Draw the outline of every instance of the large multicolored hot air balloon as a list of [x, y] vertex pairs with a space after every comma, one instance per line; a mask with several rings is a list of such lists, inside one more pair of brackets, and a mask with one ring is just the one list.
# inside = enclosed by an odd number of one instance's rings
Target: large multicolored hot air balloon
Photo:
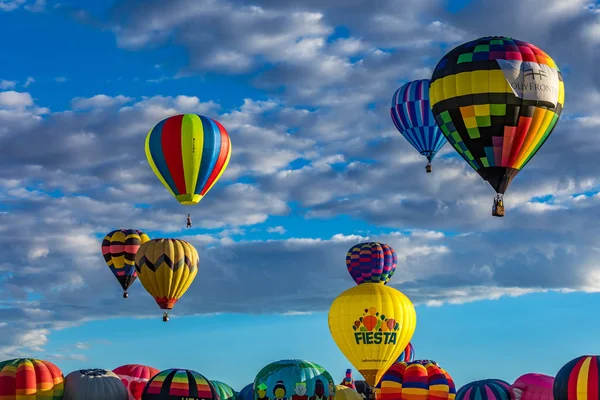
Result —
[[505, 381], [498, 379], [486, 379], [468, 383], [461, 387], [456, 394], [456, 400], [510, 400], [510, 385]]
[[223, 126], [216, 120], [196, 114], [182, 114], [167, 118], [158, 123], [147, 135], [145, 145], [146, 157], [151, 168], [158, 178], [169, 191], [181, 204], [188, 205], [196, 204], [202, 199], [218, 180], [225, 170], [229, 162], [231, 154], [231, 143], [229, 135]]
[[456, 393], [455, 385], [449, 374], [435, 363], [425, 360], [419, 360], [412, 362], [399, 362], [392, 365], [384, 374], [376, 388], [376, 398], [379, 400], [427, 400], [431, 399], [442, 400], [454, 400]]
[[553, 388], [553, 394], [554, 400], [600, 400], [600, 356], [594, 355], [585, 355], [576, 358], [567, 363], [560, 369], [555, 378]]
[[553, 400], [553, 393], [554, 377], [546, 375], [534, 373], [529, 373], [523, 375], [516, 379], [514, 383], [510, 386], [511, 396], [511, 400]]
[[128, 364], [115, 368], [113, 371], [121, 380], [127, 389], [129, 394], [129, 400], [140, 400], [141, 398], [143, 389], [146, 384], [152, 377], [160, 372], [158, 369], [140, 364]]
[[405, 349], [404, 350], [400, 355], [397, 361], [398, 362], [410, 362], [415, 360], [415, 357], [414, 348], [410, 342], [409, 342]]
[[128, 400], [128, 391], [117, 375], [111, 371], [100, 369], [84, 369], [71, 372], [65, 378], [64, 400]]
[[534, 45], [507, 37], [484, 37], [456, 47], [443, 57], [437, 65], [431, 79], [430, 96], [433, 114], [440, 128], [450, 143], [478, 174], [491, 185], [497, 193], [494, 204], [493, 215], [504, 216], [503, 195], [516, 175], [531, 159], [551, 134], [559, 119], [564, 103], [565, 91], [561, 73], [553, 59]]
[[167, 369], [152, 377], [144, 388], [141, 400], [179, 400], [183, 399], [204, 400], [220, 400], [217, 392], [208, 379], [196, 371], [183, 369]]
[[293, 394], [309, 400], [333, 400], [335, 393], [335, 384], [330, 374], [321, 366], [315, 363], [303, 360], [281, 360], [267, 365], [259, 371], [255, 378], [254, 383], [255, 399], [259, 400], [292, 398]]
[[351, 369], [347, 369], [344, 378], [340, 384], [349, 388], [356, 390], [356, 386], [354, 380], [352, 376], [352, 371]]
[[220, 400], [238, 400], [238, 397], [234, 389], [230, 386], [220, 381], [211, 380], [210, 382], [213, 386], [219, 396]]
[[359, 285], [363, 283], [381, 283], [386, 284], [394, 274], [397, 266], [397, 257], [396, 253], [392, 247], [386, 244], [375, 242], [359, 243], [348, 250], [346, 258], [346, 264], [348, 271], [355, 282]]
[[21, 358], [19, 359], [13, 359], [0, 362], [0, 399], [5, 400], [19, 400], [27, 396], [27, 400], [62, 400], [64, 391], [64, 376], [61, 370], [55, 365], [48, 361], [30, 358]]
[[106, 263], [124, 290], [123, 297], [127, 299], [128, 295], [127, 290], [133, 284], [137, 277], [135, 266], [135, 256], [141, 244], [151, 240], [146, 234], [138, 230], [128, 229], [115, 230], [107, 234], [102, 243], [102, 253]]
[[238, 396], [239, 400], [254, 400], [254, 393], [253, 386], [253, 382], [245, 386], [238, 394]]
[[432, 170], [431, 162], [439, 150], [446, 144], [447, 140], [439, 128], [431, 111], [429, 92], [430, 81], [426, 79], [410, 81], [395, 91], [392, 101], [390, 112], [392, 120], [396, 128], [413, 147], [429, 160], [425, 171], [430, 174]]
[[[197, 274], [199, 258], [197, 251], [192, 245], [185, 241], [176, 239], [153, 239], [140, 246], [135, 258], [135, 266], [139, 279], [146, 290], [155, 300], [161, 309], [170, 310], [189, 287]], [[168, 315], [165, 311], [163, 321], [168, 321]]]
[[363, 283], [340, 294], [333, 302], [329, 311], [328, 321], [331, 334], [334, 340], [342, 352], [362, 375], [370, 386], [375, 386], [387, 369], [396, 361], [411, 339], [416, 327], [416, 314], [413, 304], [405, 295], [397, 290], [382, 283]]
[[347, 386], [341, 385], [336, 385], [335, 388], [335, 395], [334, 399], [337, 400], [363, 400], [363, 397], [355, 390]]

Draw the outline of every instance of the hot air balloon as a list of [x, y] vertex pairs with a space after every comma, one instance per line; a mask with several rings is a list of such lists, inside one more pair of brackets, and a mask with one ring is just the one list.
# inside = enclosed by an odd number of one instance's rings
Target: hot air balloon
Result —
[[102, 243], [102, 254], [109, 268], [120, 284], [124, 291], [123, 295], [124, 299], [128, 297], [127, 289], [133, 284], [137, 277], [135, 266], [135, 256], [140, 245], [150, 240], [146, 234], [138, 230], [128, 229], [115, 230], [107, 234]]
[[362, 375], [371, 387], [375, 386], [385, 371], [396, 361], [411, 339], [416, 327], [416, 314], [413, 304], [405, 295], [397, 290], [382, 283], [363, 283], [340, 294], [333, 302], [329, 311], [328, 321], [331, 334], [334, 340], [342, 352]]
[[121, 380], [127, 389], [129, 394], [129, 400], [140, 400], [144, 386], [152, 377], [160, 372], [158, 369], [140, 364], [128, 364], [115, 368], [113, 371]]
[[26, 396], [28, 400], [62, 400], [64, 391], [64, 377], [62, 372], [57, 366], [50, 362], [43, 360], [28, 358], [22, 358], [18, 359], [13, 359], [0, 362], [0, 399], [7, 400], [19, 400]]
[[229, 162], [231, 154], [231, 143], [229, 135], [223, 126], [216, 120], [196, 114], [182, 114], [167, 118], [158, 123], [147, 135], [145, 145], [146, 157], [151, 168], [160, 181], [181, 204], [188, 205], [196, 204], [203, 198], [219, 179], [225, 170]]
[[239, 392], [238, 396], [239, 400], [254, 400], [254, 397], [253, 382], [247, 385]]
[[71, 372], [65, 378], [64, 400], [128, 400], [128, 393], [127, 389], [116, 374], [111, 371], [100, 369], [84, 369]]
[[354, 380], [352, 376], [352, 372], [351, 369], [347, 369], [346, 372], [345, 377], [340, 384], [341, 385], [348, 387], [352, 389], [356, 390], [356, 386], [354, 382]]
[[428, 360], [419, 360], [411, 362], [399, 362], [392, 365], [384, 374], [376, 388], [376, 398], [379, 400], [426, 400], [430, 399], [449, 400], [454, 400], [456, 393], [455, 385], [449, 374], [435, 363]]
[[346, 258], [347, 269], [351, 276], [358, 285], [369, 282], [374, 283], [387, 283], [393, 275], [397, 266], [397, 256], [393, 248], [386, 244], [374, 242], [362, 243], [353, 246], [348, 252]]
[[281, 360], [270, 364], [261, 369], [256, 376], [254, 382], [255, 394], [255, 398], [259, 400], [291, 398], [294, 394], [308, 400], [333, 400], [335, 393], [335, 386], [331, 376], [321, 365], [307, 361], [306, 360]]
[[594, 355], [585, 355], [576, 358], [567, 363], [560, 369], [555, 378], [553, 386], [553, 392], [554, 400], [596, 400], [600, 399], [600, 356]]
[[565, 91], [561, 73], [552, 58], [532, 44], [506, 37], [484, 37], [456, 47], [443, 57], [437, 65], [431, 79], [430, 96], [433, 114], [440, 128], [450, 143], [478, 174], [491, 185], [497, 194], [494, 201], [493, 216], [504, 216], [503, 196], [513, 179], [535, 154], [551, 134], [559, 119], [564, 103]]
[[432, 170], [431, 163], [437, 152], [446, 144], [447, 140], [439, 128], [431, 111], [429, 92], [430, 81], [426, 79], [410, 81], [395, 91], [392, 101], [390, 112], [392, 120], [396, 128], [404, 137], [419, 153], [427, 158], [426, 172], [430, 174]]
[[209, 381], [202, 375], [195, 371], [183, 369], [167, 369], [152, 377], [148, 382], [143, 391], [141, 400], [179, 400], [183, 399], [204, 400], [219, 400], [218, 393]]
[[486, 379], [468, 383], [461, 387], [456, 394], [456, 400], [510, 400], [510, 385], [505, 381], [498, 379]]
[[[154, 239], [141, 245], [135, 257], [135, 265], [138, 276], [142, 284], [148, 293], [152, 295], [161, 309], [170, 310], [189, 287], [197, 274], [199, 258], [197, 251], [192, 245], [185, 241], [176, 239]], [[168, 314], [166, 311], [163, 315], [163, 321], [168, 322]]]
[[511, 400], [553, 400], [553, 391], [554, 377], [546, 375], [534, 373], [529, 373], [521, 376], [510, 386], [511, 396]]
[[355, 390], [347, 386], [341, 385], [336, 385], [336, 387], [335, 400], [363, 400], [363, 397]]
[[357, 393], [359, 393], [363, 399], [370, 399], [372, 394], [372, 389], [369, 385], [368, 383], [363, 380], [358, 380], [354, 381], [356, 388]]
[[414, 349], [410, 341], [404, 350], [400, 355], [397, 361], [398, 362], [407, 362], [414, 361], [415, 357]]
[[232, 387], [220, 381], [211, 380], [210, 383], [212, 384], [219, 396], [220, 400], [238, 400], [238, 397], [235, 391]]

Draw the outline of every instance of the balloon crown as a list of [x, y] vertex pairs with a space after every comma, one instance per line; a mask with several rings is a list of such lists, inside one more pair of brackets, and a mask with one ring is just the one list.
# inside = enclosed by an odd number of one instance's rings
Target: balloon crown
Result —
[[81, 369], [83, 370], [79, 370], [79, 373], [85, 376], [93, 376], [97, 377], [98, 376], [102, 376], [106, 375], [107, 372], [105, 370], [101, 369]]

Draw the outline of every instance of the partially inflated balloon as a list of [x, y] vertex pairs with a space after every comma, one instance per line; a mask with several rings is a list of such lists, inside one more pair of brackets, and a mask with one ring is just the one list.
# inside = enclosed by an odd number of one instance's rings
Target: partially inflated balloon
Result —
[[64, 400], [128, 400], [128, 391], [117, 375], [111, 371], [100, 369], [85, 369], [72, 372], [65, 377], [65, 383]]
[[146, 234], [138, 230], [128, 229], [115, 230], [107, 234], [102, 243], [102, 254], [109, 268], [120, 284], [124, 291], [124, 297], [127, 297], [127, 290], [137, 278], [137, 274], [135, 268], [135, 256], [141, 244], [151, 240]]
[[575, 358], [563, 366], [557, 374], [554, 381], [553, 390], [554, 400], [600, 400], [600, 356], [594, 355], [586, 355]]
[[171, 309], [192, 283], [197, 273], [199, 258], [196, 249], [186, 241], [175, 239], [154, 239], [143, 244], [139, 249], [136, 255], [135, 262], [139, 279], [146, 290], [155, 300], [161, 309]]
[[381, 400], [454, 400], [456, 394], [455, 385], [449, 374], [435, 363], [428, 360], [419, 360], [412, 362], [400, 362], [396, 363], [389, 368], [383, 376], [376, 389], [376, 399]]
[[446, 144], [447, 140], [439, 128], [431, 111], [429, 93], [429, 87], [430, 83], [428, 79], [410, 81], [398, 89], [394, 94], [392, 101], [390, 112], [392, 120], [396, 128], [404, 137], [419, 153], [427, 158], [429, 162], [426, 169], [427, 172], [431, 172], [431, 162], [439, 150]]
[[161, 372], [150, 379], [143, 391], [142, 400], [180, 400], [184, 399], [195, 400], [219, 400], [219, 397], [215, 389], [209, 381], [202, 375], [195, 371], [182, 369], [168, 369]]
[[442, 131], [450, 143], [478, 174], [490, 184], [499, 195], [504, 194], [513, 179], [535, 154], [551, 134], [559, 119], [564, 103], [565, 91], [561, 73], [553, 59], [534, 45], [507, 37], [484, 37], [456, 47], [443, 57], [437, 65], [431, 79], [430, 95], [433, 114]]
[[253, 382], [247, 385], [239, 392], [238, 396], [239, 400], [254, 400], [254, 397]]
[[398, 358], [409, 342], [416, 327], [416, 314], [413, 304], [404, 294], [395, 289], [382, 284], [370, 283], [364, 283], [343, 292], [336, 298], [331, 306], [328, 319], [330, 332], [334, 340], [342, 352], [371, 386], [375, 386], [383, 374]]
[[212, 384], [219, 396], [220, 400], [238, 400], [238, 397], [235, 391], [232, 387], [220, 381], [211, 380], [210, 383]]
[[145, 149], [148, 162], [155, 174], [172, 195], [182, 204], [187, 205], [197, 204], [207, 193], [219, 179], [225, 170], [229, 162], [231, 154], [231, 142], [228, 134], [224, 127], [216, 120], [204, 116], [193, 114], [174, 115], [159, 122], [148, 134], [145, 143]]
[[5, 400], [18, 400], [25, 399], [24, 395], [27, 395], [26, 400], [62, 400], [64, 391], [64, 376], [60, 369], [54, 364], [44, 360], [25, 358], [0, 361], [0, 399]]
[[366, 243], [361, 243], [354, 246], [348, 251], [346, 258], [346, 263], [348, 271], [356, 283], [360, 284], [369, 282], [374, 283], [387, 283], [393, 275], [397, 266], [397, 256], [393, 248], [386, 244], [375, 242], [370, 242]]
[[363, 398], [357, 391], [353, 389], [343, 385], [336, 385], [336, 387], [335, 400], [362, 400]]
[[140, 364], [128, 364], [116, 368], [113, 371], [121, 380], [129, 392], [129, 400], [140, 400], [144, 386], [152, 377], [160, 372], [158, 369]]
[[511, 400], [553, 400], [553, 391], [554, 377], [546, 375], [534, 373], [530, 373], [520, 376], [511, 386]]
[[486, 379], [468, 383], [461, 387], [456, 394], [456, 400], [510, 400], [510, 385], [505, 381], [498, 379]]

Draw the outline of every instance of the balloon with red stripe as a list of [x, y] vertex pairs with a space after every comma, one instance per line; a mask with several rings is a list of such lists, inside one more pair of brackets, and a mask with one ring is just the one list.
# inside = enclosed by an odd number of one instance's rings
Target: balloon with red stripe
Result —
[[397, 255], [393, 248], [387, 244], [375, 242], [366, 242], [354, 245], [347, 253], [346, 260], [347, 269], [351, 276], [358, 285], [365, 283], [373, 283], [386, 284], [394, 274], [397, 266]]
[[229, 162], [231, 154], [231, 143], [229, 135], [223, 126], [217, 120], [196, 114], [180, 114], [162, 120], [147, 134], [145, 145], [146, 156], [150, 166], [157, 177], [169, 191], [181, 204], [188, 205], [196, 204], [203, 198], [219, 179], [225, 170]]
[[474, 381], [466, 384], [459, 389], [456, 395], [456, 400], [511, 400], [510, 388], [510, 384], [504, 380], [496, 379], [485, 379], [483, 380]]
[[599, 366], [600, 360], [600, 356], [592, 355], [583, 355], [572, 360], [561, 368], [555, 377], [553, 389], [554, 400], [596, 400], [600, 399], [600, 392], [599, 388], [600, 376], [600, 370]]
[[413, 345], [409, 342], [408, 344], [397, 360], [397, 362], [410, 362], [415, 360], [415, 354]]
[[398, 362], [392, 365], [385, 373], [375, 389], [377, 400], [454, 400], [456, 395], [456, 391], [454, 382], [448, 372], [443, 369], [436, 363], [430, 360], [418, 360], [410, 362]]

